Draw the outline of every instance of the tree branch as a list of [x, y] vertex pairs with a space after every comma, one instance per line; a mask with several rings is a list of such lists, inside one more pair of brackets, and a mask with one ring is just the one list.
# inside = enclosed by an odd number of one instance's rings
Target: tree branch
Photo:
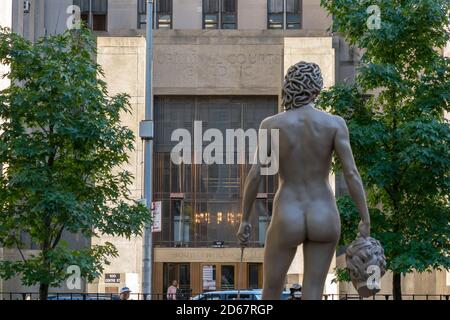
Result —
[[65, 227], [63, 224], [62, 226], [58, 232], [58, 233], [51, 246], [52, 249], [54, 249], [60, 240], [62, 235], [62, 233]]
[[16, 238], [15, 241], [15, 242], [18, 250], [20, 254], [23, 261], [26, 262], [26, 260], [21, 249], [18, 241], [17, 240]]

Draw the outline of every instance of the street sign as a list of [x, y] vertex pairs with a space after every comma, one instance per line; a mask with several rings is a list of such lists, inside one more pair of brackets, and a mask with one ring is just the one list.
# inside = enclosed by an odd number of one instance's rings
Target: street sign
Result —
[[105, 283], [120, 283], [120, 273], [106, 273], [105, 276]]

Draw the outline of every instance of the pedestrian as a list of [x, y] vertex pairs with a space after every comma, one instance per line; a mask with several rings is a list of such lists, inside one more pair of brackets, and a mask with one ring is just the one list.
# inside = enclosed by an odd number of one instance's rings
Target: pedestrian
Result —
[[302, 294], [302, 286], [299, 284], [294, 284], [290, 289], [290, 298], [289, 296], [288, 300], [301, 300]]
[[120, 291], [120, 300], [129, 300], [131, 291], [128, 287], [123, 287]]
[[167, 300], [176, 300], [177, 298], [178, 284], [177, 280], [173, 280], [172, 283], [172, 285], [168, 287], [167, 292]]

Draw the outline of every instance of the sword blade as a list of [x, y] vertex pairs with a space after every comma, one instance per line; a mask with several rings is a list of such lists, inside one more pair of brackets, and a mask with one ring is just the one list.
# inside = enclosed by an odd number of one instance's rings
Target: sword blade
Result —
[[241, 248], [240, 262], [238, 278], [238, 285], [237, 283], [238, 290], [237, 299], [240, 300], [241, 283], [242, 279], [243, 265], [243, 256], [245, 247], [243, 245]]

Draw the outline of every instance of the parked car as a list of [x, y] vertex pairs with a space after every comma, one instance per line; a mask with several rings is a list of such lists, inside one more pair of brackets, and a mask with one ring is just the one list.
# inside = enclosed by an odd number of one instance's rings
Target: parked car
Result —
[[[227, 290], [225, 291], [212, 291], [203, 293], [193, 297], [192, 300], [238, 300], [238, 290]], [[262, 300], [262, 290], [260, 289], [240, 290], [240, 300]], [[284, 291], [281, 296], [281, 300], [287, 300], [290, 296], [290, 291]]]

